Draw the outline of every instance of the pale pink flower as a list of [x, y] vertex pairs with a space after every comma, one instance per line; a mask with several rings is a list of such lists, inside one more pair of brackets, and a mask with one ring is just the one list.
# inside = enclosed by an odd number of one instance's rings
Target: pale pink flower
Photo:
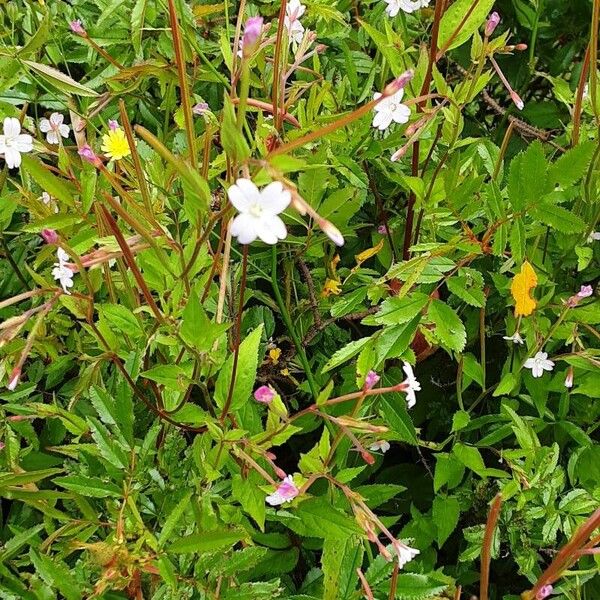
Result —
[[117, 120], [109, 119], [108, 122], [108, 127], [111, 131], [115, 131], [120, 128]]
[[577, 294], [578, 297], [582, 299], [585, 298], [589, 297], [593, 295], [593, 288], [590, 284], [586, 286], [581, 286], [580, 290]]
[[252, 56], [259, 46], [262, 33], [263, 21], [262, 17], [256, 16], [258, 17], [250, 17], [245, 24], [243, 36], [241, 42], [242, 53], [244, 57], [248, 57]]
[[524, 364], [524, 368], [531, 369], [533, 378], [538, 378], [542, 377], [545, 371], [552, 372], [555, 363], [547, 358], [548, 354], [544, 352], [538, 351], [535, 356], [526, 360]]
[[379, 451], [380, 452], [384, 454], [390, 449], [390, 445], [388, 441], [384, 440], [380, 440], [375, 442], [369, 446], [369, 450], [375, 452]]
[[52, 229], [43, 229], [40, 234], [44, 241], [48, 244], [56, 244], [58, 240], [58, 235], [56, 231]]
[[379, 381], [380, 377], [375, 371], [371, 370], [367, 373], [365, 380], [364, 387], [368, 390], [372, 389]]
[[[374, 108], [375, 114], [373, 119], [372, 126], [382, 131], [388, 128], [392, 122], [399, 123], [405, 123], [409, 120], [411, 112], [409, 107], [401, 103], [404, 92], [402, 87], [393, 94], [382, 99]], [[373, 95], [375, 100], [381, 99], [382, 94], [378, 92]]]
[[197, 115], [202, 115], [209, 110], [209, 105], [205, 102], [199, 102], [192, 108], [192, 112]]
[[513, 342], [515, 344], [523, 345], [524, 341], [518, 331], [511, 336], [503, 336], [504, 340]]
[[487, 37], [491, 36], [496, 28], [500, 22], [500, 16], [497, 12], [493, 12], [489, 17], [485, 29], [485, 36]]
[[11, 117], [5, 117], [3, 124], [3, 133], [0, 137], [0, 153], [4, 158], [6, 165], [9, 169], [18, 168], [21, 163], [21, 154], [33, 151], [33, 139], [31, 135], [21, 133], [21, 123], [17, 118]]
[[49, 119], [44, 118], [40, 119], [39, 128], [42, 133], [46, 133], [46, 139], [49, 144], [55, 145], [59, 143], [61, 137], [64, 138], [68, 138], [70, 130], [70, 127], [66, 124], [64, 124], [64, 116], [59, 113], [55, 112], [50, 115]]
[[277, 506], [292, 500], [299, 494], [299, 490], [295, 484], [291, 476], [287, 475], [279, 485], [274, 493], [266, 497], [266, 502], [272, 506]]
[[80, 35], [86, 35], [86, 31], [84, 28], [80, 19], [70, 21], [69, 25], [72, 32], [77, 34]]
[[263, 385], [256, 389], [254, 393], [254, 397], [258, 402], [266, 404], [270, 404], [275, 396], [275, 392], [272, 387], [267, 385]]
[[551, 593], [552, 595], [553, 590], [553, 586], [549, 584], [542, 586], [542, 588], [537, 592], [535, 600], [544, 600], [550, 596]]
[[96, 166], [100, 163], [100, 160], [94, 152], [92, 148], [88, 144], [84, 144], [78, 151], [80, 157], [87, 162]]
[[393, 544], [395, 550], [397, 555], [398, 560], [399, 568], [403, 568], [405, 564], [413, 560], [413, 559], [421, 552], [417, 549], [412, 548], [398, 540], [396, 540]]
[[384, 224], [382, 224], [378, 226], [377, 232], [382, 235], [387, 235], [388, 230], [386, 225]]

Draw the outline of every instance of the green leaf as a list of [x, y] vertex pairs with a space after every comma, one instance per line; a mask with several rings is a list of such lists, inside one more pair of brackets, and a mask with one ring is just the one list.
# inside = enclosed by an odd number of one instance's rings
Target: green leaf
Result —
[[21, 168], [31, 176], [42, 189], [61, 202], [69, 206], [75, 206], [75, 201], [73, 195], [75, 191], [72, 185], [65, 180], [54, 175], [42, 162], [27, 154], [21, 154], [22, 164]]
[[403, 394], [397, 393], [392, 393], [381, 396], [379, 402], [382, 415], [394, 438], [399, 441], [407, 442], [413, 445], [417, 446], [417, 438], [414, 426], [406, 408], [406, 402]]
[[102, 456], [112, 465], [123, 470], [127, 469], [129, 465], [129, 459], [125, 450], [110, 433], [107, 428], [94, 418], [88, 416], [88, 422], [94, 439]]
[[453, 453], [460, 462], [468, 468], [483, 477], [486, 469], [485, 464], [478, 449], [472, 446], [467, 446], [461, 443], [456, 443], [453, 449]]
[[518, 382], [518, 378], [511, 372], [504, 375], [492, 395], [495, 397], [510, 394], [513, 389], [517, 386]]
[[132, 32], [131, 34], [132, 44], [136, 55], [140, 55], [141, 51], [141, 47], [143, 28], [146, 9], [147, 4], [147, 0], [136, 0], [131, 13], [131, 28]]
[[329, 361], [325, 364], [322, 370], [322, 374], [329, 371], [357, 355], [361, 350], [369, 341], [371, 337], [365, 337], [351, 342], [333, 354]]
[[183, 368], [174, 364], [166, 364], [164, 365], [158, 365], [142, 373], [141, 376], [163, 385], [172, 390], [185, 391], [190, 382], [190, 380]]
[[120, 331], [128, 336], [135, 338], [139, 338], [145, 335], [138, 320], [132, 312], [125, 306], [121, 304], [103, 304], [98, 307], [98, 311], [104, 319], [106, 319], [112, 330]]
[[[235, 411], [239, 409], [248, 401], [251, 396], [256, 378], [256, 374], [259, 361], [262, 357], [259, 354], [259, 347], [264, 325], [260, 323], [260, 326], [253, 330], [240, 344], [237, 368], [230, 410]], [[215, 400], [218, 407], [222, 409], [226, 403], [233, 370], [233, 354], [229, 355], [219, 374], [215, 387]]]
[[192, 293], [183, 312], [183, 320], [180, 332], [184, 340], [200, 352], [209, 352], [212, 348], [216, 340], [225, 332], [229, 329], [230, 324], [226, 323], [214, 323], [209, 319], [200, 303], [198, 296], [194, 293]]
[[246, 533], [243, 530], [220, 530], [208, 531], [187, 536], [175, 540], [168, 550], [173, 553], [183, 553], [222, 552], [236, 544], [246, 537]]
[[565, 188], [572, 185], [580, 179], [586, 172], [596, 145], [593, 141], [585, 141], [561, 155], [559, 159], [550, 167], [548, 175], [550, 183], [553, 185], [557, 184]]
[[458, 500], [454, 497], [449, 497], [437, 496], [434, 498], [432, 510], [433, 519], [437, 528], [437, 539], [438, 545], [440, 549], [457, 526], [460, 514], [460, 506]]
[[57, 556], [51, 556], [37, 552], [31, 547], [29, 554], [31, 561], [40, 577], [49, 585], [55, 586], [62, 594], [66, 600], [81, 600], [83, 597], [83, 592], [77, 583], [77, 581], [72, 572]]
[[461, 482], [465, 469], [463, 464], [455, 459], [455, 457], [446, 453], [438, 453], [436, 456], [436, 465], [434, 475], [434, 491], [437, 492], [446, 484], [450, 490], [454, 488]]
[[51, 85], [63, 92], [70, 95], [75, 94], [80, 96], [97, 97], [98, 93], [83, 85], [54, 68], [47, 65], [28, 60], [22, 60], [23, 64], [27, 65], [31, 70]]
[[0, 473], [0, 488], [5, 488], [11, 486], [21, 486], [37, 482], [62, 472], [62, 469], [56, 468], [47, 469], [20, 473]]
[[265, 501], [265, 495], [259, 488], [260, 482], [260, 478], [255, 474], [250, 473], [247, 478], [243, 478], [239, 475], [234, 475], [232, 479], [232, 492], [233, 498], [241, 504], [244, 511], [250, 515], [256, 522], [261, 530], [264, 531], [266, 510]]
[[343, 539], [353, 535], [361, 535], [362, 531], [353, 518], [334, 508], [326, 498], [320, 497], [316, 497], [305, 500], [298, 505], [295, 512], [296, 516], [299, 517], [305, 532], [301, 534], [312, 537]]
[[[448, 9], [444, 14], [440, 23], [438, 47], [443, 48], [453, 35], [458, 32], [454, 38], [449, 44], [448, 49], [452, 49], [461, 45], [468, 40], [475, 31], [485, 22], [494, 3], [494, 0], [479, 0], [474, 5], [473, 0], [457, 0]], [[465, 20], [465, 16], [470, 12], [469, 16]]]
[[360, 539], [354, 536], [350, 536], [344, 539], [334, 538], [326, 538], [323, 545], [323, 552], [321, 558], [322, 569], [324, 577], [323, 588], [323, 600], [346, 600], [353, 596], [358, 580], [356, 569], [362, 565], [364, 551]]
[[162, 547], [170, 538], [176, 527], [181, 527], [182, 518], [191, 500], [192, 492], [188, 491], [175, 506], [167, 518], [158, 537], [158, 545]]
[[549, 201], [543, 201], [531, 208], [531, 215], [539, 221], [563, 233], [578, 233], [583, 231], [586, 227], [586, 223], [579, 217], [570, 211]]
[[459, 410], [453, 415], [452, 426], [451, 432], [459, 431], [463, 429], [468, 425], [470, 421], [470, 417], [469, 413], [465, 411]]
[[223, 119], [220, 132], [220, 138], [222, 146], [229, 158], [237, 162], [242, 162], [250, 156], [250, 150], [243, 135], [239, 132], [236, 121], [236, 115], [231, 101], [227, 93], [224, 97], [223, 115]]
[[442, 345], [451, 350], [458, 352], [462, 352], [466, 344], [466, 330], [462, 322], [454, 310], [445, 303], [437, 299], [433, 299], [429, 307], [428, 316], [435, 325], [434, 335]]
[[379, 312], [373, 315], [367, 316], [362, 322], [367, 325], [396, 325], [409, 322], [422, 311], [429, 301], [429, 296], [421, 293], [413, 293], [403, 297], [393, 297], [385, 300], [381, 305]]
[[541, 143], [537, 139], [526, 151], [519, 154], [511, 161], [508, 182], [508, 194], [511, 205], [515, 211], [520, 211], [527, 207], [536, 205], [541, 197], [549, 190], [546, 176], [547, 164]]
[[121, 489], [113, 483], [109, 482], [105, 482], [98, 478], [79, 475], [75, 475], [52, 479], [54, 483], [69, 490], [86, 497], [102, 498], [109, 497], [122, 497], [123, 493]]
[[474, 269], [459, 269], [458, 273], [455, 277], [450, 277], [446, 282], [448, 289], [459, 298], [471, 306], [480, 307], [484, 306], [486, 300], [483, 288], [484, 283], [482, 274]]
[[412, 573], [400, 574], [397, 579], [396, 594], [396, 598], [402, 600], [424, 600], [440, 594], [446, 590], [447, 585], [435, 580], [430, 577], [424, 575]]

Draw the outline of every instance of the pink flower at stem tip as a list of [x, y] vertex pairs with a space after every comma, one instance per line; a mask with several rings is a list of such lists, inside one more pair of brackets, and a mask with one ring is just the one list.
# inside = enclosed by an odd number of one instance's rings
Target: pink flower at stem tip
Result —
[[116, 131], [118, 128], [119, 130], [119, 125], [118, 121], [110, 119], [109, 118], [108, 125], [108, 126], [111, 131]]
[[265, 404], [270, 404], [275, 396], [275, 392], [271, 386], [263, 385], [256, 389], [254, 393], [254, 397], [256, 401]]
[[489, 17], [485, 29], [485, 36], [490, 37], [500, 22], [501, 19], [499, 14], [497, 12], [493, 12]]
[[277, 506], [287, 502], [289, 502], [299, 495], [300, 491], [295, 484], [291, 476], [287, 475], [278, 486], [276, 490], [265, 499], [268, 504], [272, 506]]
[[87, 162], [96, 166], [100, 165], [100, 160], [94, 152], [92, 148], [88, 144], [84, 144], [78, 151], [80, 157]]
[[379, 381], [381, 377], [374, 371], [372, 370], [368, 372], [366, 376], [364, 385], [365, 389], [369, 390], [373, 388]]
[[538, 592], [537, 592], [535, 600], [544, 600], [550, 596], [551, 593], [552, 595], [553, 590], [553, 586], [549, 584], [542, 586]]
[[58, 241], [58, 235], [56, 231], [52, 229], [47, 229], [47, 228], [42, 230], [40, 234], [46, 244], [56, 244]]
[[70, 22], [69, 25], [70, 28], [73, 33], [83, 36], [87, 35], [87, 33], [85, 29], [82, 24], [82, 20], [78, 19]]
[[256, 16], [258, 17], [250, 17], [245, 24], [242, 40], [242, 49], [243, 57], [247, 58], [253, 55], [258, 48], [262, 32], [263, 23], [264, 21], [262, 17]]

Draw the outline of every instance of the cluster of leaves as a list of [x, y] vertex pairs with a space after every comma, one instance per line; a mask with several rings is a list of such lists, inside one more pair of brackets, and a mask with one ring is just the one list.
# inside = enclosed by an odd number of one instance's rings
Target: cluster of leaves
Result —
[[[0, 370], [2, 403], [0, 597], [9, 599], [148, 598], [444, 599], [479, 591], [481, 553], [490, 501], [500, 492], [504, 503], [492, 542], [490, 598], [513, 600], [533, 585], [561, 547], [600, 502], [600, 450], [596, 442], [600, 412], [600, 304], [594, 296], [571, 300], [583, 284], [595, 286], [599, 276], [600, 158], [596, 58], [598, 0], [497, 2], [503, 21], [492, 38], [483, 35], [492, 0], [439, 0], [421, 11], [388, 19], [384, 2], [308, 1], [303, 24], [317, 35], [309, 57], [300, 61], [277, 26], [281, 3], [259, 0], [250, 3], [118, 0], [31, 3], [12, 0], [0, 15], [0, 117], [18, 117], [37, 140], [17, 172], [0, 163], [0, 240], [5, 259], [0, 266]], [[278, 179], [344, 235], [346, 244], [337, 249], [312, 219], [290, 208], [283, 215], [289, 237], [273, 248], [257, 243], [244, 249], [226, 234], [232, 212], [225, 190], [241, 175], [261, 185]], [[403, 95], [412, 108], [411, 123], [374, 131], [371, 112], [356, 110], [409, 68], [415, 72]], [[117, 119], [132, 141], [130, 157], [98, 166], [82, 160], [77, 151], [87, 143], [98, 152], [109, 119]], [[560, 599], [599, 597], [598, 555], [588, 554], [554, 588]], [[272, 26], [249, 64], [247, 107], [236, 43], [247, 16], [261, 14]], [[50, 274], [57, 246], [43, 243], [38, 233], [51, 228], [77, 268], [71, 295], [58, 289]], [[372, 541], [373, 523], [421, 552], [400, 571]], [[526, 261], [536, 273], [531, 314], [515, 318], [511, 283]], [[60, 145], [46, 144], [38, 129], [39, 118], [58, 110], [74, 129]], [[287, 473], [301, 492], [289, 503], [273, 508], [264, 501]], [[422, 388], [410, 410], [401, 387], [403, 362], [411, 363]], [[525, 102], [523, 113], [516, 111], [489, 60], [492, 55]], [[553, 371], [536, 378], [524, 364], [543, 349], [554, 362]], [[268, 406], [254, 400], [253, 391], [264, 384], [278, 392]], [[386, 393], [366, 393], [365, 378], [375, 370]], [[23, 371], [16, 390], [5, 389], [19, 363]], [[392, 445], [385, 454], [367, 449], [382, 440]], [[389, 155], [408, 144], [407, 156], [393, 163]], [[80, 18], [87, 33], [78, 36], [68, 26]], [[208, 104], [192, 121], [191, 104]], [[530, 47], [523, 53], [509, 47], [523, 40]], [[504, 339], [518, 332], [524, 344]]]

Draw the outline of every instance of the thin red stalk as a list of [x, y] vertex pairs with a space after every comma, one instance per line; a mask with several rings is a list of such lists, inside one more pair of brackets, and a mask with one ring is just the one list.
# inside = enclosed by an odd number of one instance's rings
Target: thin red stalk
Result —
[[227, 398], [221, 413], [220, 420], [223, 423], [229, 411], [232, 402], [237, 372], [239, 353], [241, 331], [241, 320], [242, 316], [247, 275], [248, 253], [248, 244], [243, 245], [242, 268], [242, 272], [239, 295], [240, 293], [238, 311], [236, 321], [234, 339], [234, 351], [231, 378]]
[[[279, 95], [284, 91], [279, 89], [280, 85], [280, 78], [282, 43], [284, 28], [284, 23], [287, 5], [287, 0], [281, 0], [281, 4], [278, 17], [278, 25], [274, 56], [273, 69], [272, 99], [271, 103], [273, 107], [278, 107], [280, 103], [279, 100]], [[274, 127], [278, 132], [281, 125], [281, 117], [278, 110], [274, 115]]]
[[501, 494], [497, 494], [493, 501], [488, 517], [485, 529], [481, 555], [481, 565], [480, 592], [479, 596], [480, 600], [488, 600], [489, 574], [493, 536], [496, 525], [500, 515], [500, 510], [502, 503], [502, 498]]
[[456, 28], [442, 47], [436, 54], [436, 62], [440, 60], [448, 49], [459, 33], [469, 17], [479, 3], [480, 0], [473, 0], [473, 1], [470, 7], [465, 13], [462, 19]]
[[366, 600], [375, 600], [371, 589], [365, 577], [360, 568], [357, 567], [356, 571], [361, 583], [364, 593]]
[[[427, 69], [423, 85], [420, 92], [420, 96], [429, 94], [431, 83], [433, 67], [436, 60], [437, 48], [437, 44], [440, 24], [445, 4], [444, 0], [436, 0], [431, 44]], [[416, 197], [413, 191], [411, 192], [408, 199], [404, 237], [403, 252], [403, 259], [408, 260], [410, 256], [409, 250], [413, 234], [414, 208]], [[413, 177], [418, 177], [419, 171], [419, 155], [420, 145], [417, 139], [413, 145], [413, 152], [411, 169]], [[417, 111], [422, 112], [424, 102], [417, 104]]]
[[399, 565], [400, 564], [396, 563], [393, 570], [392, 575], [390, 586], [390, 590], [388, 598], [390, 600], [394, 600], [395, 597], [396, 599], [397, 582], [399, 569]]
[[588, 44], [585, 54], [579, 79], [575, 104], [574, 108], [573, 121], [572, 146], [576, 146], [579, 141], [579, 137], [580, 125], [582, 110], [583, 94], [586, 80], [588, 76], [590, 63], [590, 45]]

